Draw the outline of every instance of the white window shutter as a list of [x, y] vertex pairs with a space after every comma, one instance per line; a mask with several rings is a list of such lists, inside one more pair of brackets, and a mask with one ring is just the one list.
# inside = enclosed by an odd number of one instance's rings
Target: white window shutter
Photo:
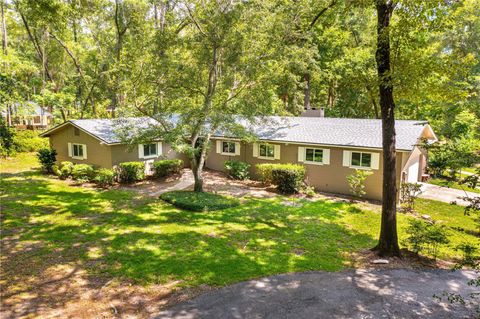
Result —
[[280, 159], [280, 145], [274, 145], [274, 158], [278, 160]]
[[304, 162], [305, 158], [305, 147], [298, 147], [298, 162]]
[[221, 153], [222, 151], [222, 141], [218, 140], [216, 142], [216, 151], [217, 153]]
[[329, 165], [330, 163], [330, 149], [323, 149], [323, 164]]
[[68, 143], [68, 156], [71, 157], [73, 156], [72, 145], [72, 143]]
[[138, 147], [138, 156], [141, 160], [144, 156], [143, 156], [144, 154], [144, 149], [143, 144], [139, 144]]
[[379, 169], [379, 155], [381, 154], [377, 153], [372, 153], [371, 156], [371, 168], [374, 169]]
[[159, 156], [163, 155], [163, 147], [162, 142], [157, 142], [157, 156]]
[[239, 142], [235, 142], [235, 155], [238, 155], [236, 156], [240, 155], [240, 147], [241, 147]]
[[348, 151], [344, 150], [343, 153], [343, 166], [345, 166], [349, 167], [351, 163], [351, 151]]
[[259, 149], [258, 143], [253, 143], [253, 157], [258, 157]]
[[87, 159], [87, 145], [83, 144], [82, 147], [83, 145], [83, 159]]

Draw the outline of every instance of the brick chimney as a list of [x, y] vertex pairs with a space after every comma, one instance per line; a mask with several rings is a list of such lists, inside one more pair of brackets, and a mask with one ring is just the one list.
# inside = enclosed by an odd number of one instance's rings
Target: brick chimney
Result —
[[300, 116], [303, 117], [324, 117], [325, 115], [325, 108], [323, 107], [319, 107], [321, 108], [312, 108], [306, 109], [302, 112]]

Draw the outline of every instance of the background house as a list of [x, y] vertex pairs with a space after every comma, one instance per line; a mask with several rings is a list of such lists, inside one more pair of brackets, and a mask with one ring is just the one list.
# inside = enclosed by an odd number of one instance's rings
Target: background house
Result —
[[53, 115], [47, 110], [34, 102], [26, 102], [24, 103], [16, 103], [12, 106], [6, 106], [1, 112], [2, 117], [8, 125], [14, 127], [18, 129], [43, 129], [47, 128], [53, 124]]

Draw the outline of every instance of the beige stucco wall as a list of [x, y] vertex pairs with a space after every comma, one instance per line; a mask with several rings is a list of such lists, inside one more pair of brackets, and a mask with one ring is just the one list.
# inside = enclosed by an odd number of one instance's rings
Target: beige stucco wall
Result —
[[[128, 146], [123, 144], [118, 145], [113, 145], [109, 147], [111, 147], [112, 161], [112, 165], [118, 165], [119, 163], [133, 161], [140, 161], [145, 160], [138, 157], [138, 146], [134, 146], [130, 148]], [[171, 146], [165, 143], [162, 143], [162, 155], [158, 157], [153, 159], [154, 161], [165, 158], [172, 159], [178, 158], [183, 160], [185, 166], [188, 166], [188, 160], [185, 155], [179, 154], [172, 149]]]
[[[130, 150], [127, 145], [122, 144], [114, 145], [108, 145], [104, 144], [99, 140], [80, 130], [78, 136], [74, 135], [74, 126], [69, 124], [64, 127], [54, 132], [49, 136], [50, 142], [50, 146], [57, 151], [57, 162], [68, 161], [76, 163], [85, 163], [100, 167], [110, 168], [123, 162], [134, 161], [147, 161], [152, 162], [166, 157], [167, 159], [179, 158], [183, 160], [187, 168], [189, 163], [185, 155], [176, 153], [168, 144], [162, 142], [162, 156], [147, 160], [139, 158], [138, 153], [138, 146], [134, 146]], [[87, 148], [87, 159], [79, 160], [68, 156], [68, 143], [86, 144]]]
[[[110, 146], [100, 143], [99, 140], [82, 131], [81, 130], [78, 136], [74, 135], [74, 127], [71, 125], [67, 125], [62, 128], [54, 132], [49, 136], [50, 142], [50, 146], [57, 151], [57, 162], [66, 161], [70, 161], [74, 163], [85, 163], [101, 167], [111, 168], [112, 164], [112, 160]], [[85, 144], [87, 147], [87, 159], [79, 160], [68, 156], [68, 143], [72, 143]]]
[[[207, 168], [223, 171], [223, 163], [225, 160], [232, 159], [243, 161], [251, 164], [251, 178], [257, 178], [255, 165], [261, 163], [296, 163], [304, 165], [307, 170], [307, 183], [320, 191], [350, 195], [350, 192], [346, 177], [354, 172], [353, 168], [343, 166], [343, 152], [347, 148], [333, 147], [320, 147], [330, 149], [330, 164], [326, 165], [318, 165], [298, 162], [298, 153], [299, 147], [304, 147], [307, 145], [271, 143], [280, 145], [280, 151], [281, 155], [279, 160], [270, 160], [253, 157], [253, 144], [241, 143], [241, 148], [240, 155], [236, 156], [229, 156], [216, 153], [215, 139], [212, 144], [206, 164]], [[367, 194], [365, 197], [370, 199], [381, 200], [382, 196], [383, 166], [382, 152], [379, 150], [374, 150], [354, 148], [347, 150], [354, 150], [375, 153], [379, 153], [379, 169], [371, 169], [373, 174], [368, 177], [365, 182], [365, 186]], [[397, 184], [399, 185], [402, 165], [397, 165]], [[404, 155], [409, 153], [398, 152], [398, 163], [402, 163]], [[310, 147], [319, 147], [313, 145]]]

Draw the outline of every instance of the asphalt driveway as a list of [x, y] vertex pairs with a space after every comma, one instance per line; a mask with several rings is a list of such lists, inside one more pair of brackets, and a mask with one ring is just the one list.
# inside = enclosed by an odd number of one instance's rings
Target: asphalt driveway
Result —
[[438, 302], [431, 296], [442, 293], [445, 289], [451, 292], [466, 294], [475, 290], [466, 284], [474, 275], [473, 271], [420, 270], [388, 269], [386, 270], [355, 270], [340, 272], [313, 272], [279, 275], [240, 283], [207, 293], [185, 303], [177, 305], [161, 313], [157, 318], [325, 318], [473, 318], [473, 306], [452, 305], [447, 302]]

